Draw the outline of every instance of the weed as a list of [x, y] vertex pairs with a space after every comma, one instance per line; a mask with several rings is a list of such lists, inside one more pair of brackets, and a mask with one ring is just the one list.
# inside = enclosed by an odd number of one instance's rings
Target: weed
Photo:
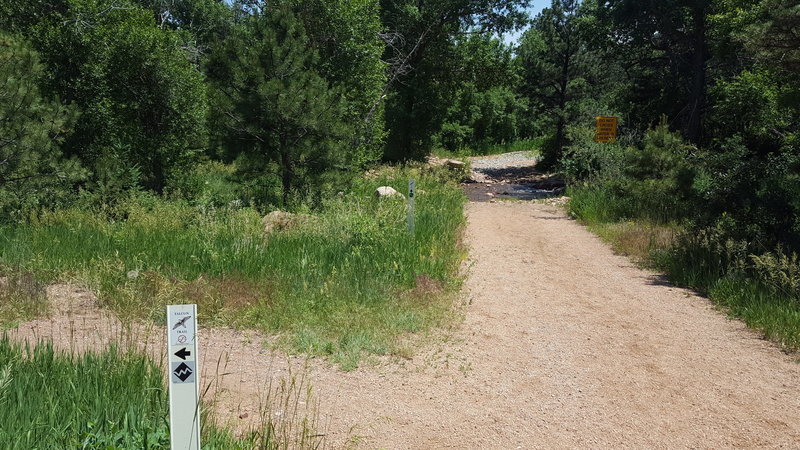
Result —
[[800, 296], [798, 292], [800, 268], [795, 254], [786, 254], [780, 247], [774, 251], [754, 254], [751, 243], [730, 238], [722, 226], [688, 232], [676, 223], [661, 224], [645, 219], [626, 219], [635, 209], [630, 209], [627, 198], [615, 195], [600, 185], [571, 187], [570, 212], [611, 245], [618, 252], [632, 257], [644, 265], [664, 271], [676, 284], [696, 289], [723, 307], [733, 316], [741, 319], [750, 327], [761, 331], [768, 338], [791, 350], [800, 349]]
[[[113, 346], [99, 353], [70, 354], [55, 350], [50, 342], [40, 342], [37, 346], [21, 345], [4, 336], [0, 340], [0, 412], [0, 447], [10, 449], [49, 448], [169, 448], [168, 402], [163, 376], [163, 368], [140, 353]], [[317, 434], [317, 414], [311, 394], [311, 387], [304, 375], [290, 375], [288, 379], [271, 381], [259, 411], [260, 417], [253, 427], [237, 436], [233, 431], [218, 425], [205, 407], [209, 402], [205, 401], [202, 437], [205, 449], [284, 449], [293, 448], [310, 449], [322, 447], [324, 435]]]
[[[417, 165], [373, 170], [370, 177], [354, 181], [351, 192], [330, 198], [301, 226], [265, 232], [261, 214], [253, 208], [196, 206], [177, 200], [170, 201], [148, 194], [136, 195], [110, 209], [94, 211], [71, 209], [40, 213], [25, 225], [0, 228], [0, 260], [46, 281], [64, 280], [82, 285], [96, 292], [102, 305], [122, 316], [160, 321], [164, 304], [199, 303], [202, 323], [252, 328], [283, 335], [282, 342], [313, 354], [332, 356], [346, 367], [355, 368], [361, 355], [389, 353], [398, 336], [432, 327], [444, 320], [452, 291], [460, 282], [455, 278], [465, 251], [457, 245], [463, 229], [463, 194], [447, 169], [437, 170]], [[412, 237], [406, 231], [406, 202], [376, 200], [372, 193], [377, 186], [388, 185], [402, 191], [411, 178], [417, 180], [416, 229]], [[420, 279], [429, 280], [423, 294], [408, 295]]]
[[0, 326], [6, 327], [11, 326], [19, 320], [30, 319], [47, 312], [47, 303], [44, 284], [36, 278], [34, 274], [23, 270], [18, 267], [12, 268], [0, 266]]

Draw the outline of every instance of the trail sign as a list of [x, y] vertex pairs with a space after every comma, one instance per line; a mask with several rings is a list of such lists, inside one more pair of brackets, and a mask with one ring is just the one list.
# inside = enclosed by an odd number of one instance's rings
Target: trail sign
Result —
[[167, 310], [167, 344], [170, 411], [170, 441], [172, 450], [200, 450], [199, 363], [197, 359], [197, 310], [196, 305], [168, 305]]
[[617, 130], [618, 118], [613, 116], [598, 116], [596, 119], [596, 127], [595, 142], [610, 143], [616, 141], [617, 135]]
[[415, 213], [414, 211], [415, 207], [415, 196], [416, 192], [415, 185], [415, 180], [411, 179], [408, 186], [408, 206], [407, 204], [408, 212], [408, 230], [410, 234], [413, 234], [415, 229], [414, 217]]

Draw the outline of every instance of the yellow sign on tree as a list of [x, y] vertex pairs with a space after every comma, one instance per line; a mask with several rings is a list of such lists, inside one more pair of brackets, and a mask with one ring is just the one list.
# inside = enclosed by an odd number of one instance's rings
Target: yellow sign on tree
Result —
[[617, 137], [617, 126], [618, 118], [613, 116], [598, 116], [596, 119], [596, 129], [595, 142], [599, 142], [606, 143], [615, 142]]

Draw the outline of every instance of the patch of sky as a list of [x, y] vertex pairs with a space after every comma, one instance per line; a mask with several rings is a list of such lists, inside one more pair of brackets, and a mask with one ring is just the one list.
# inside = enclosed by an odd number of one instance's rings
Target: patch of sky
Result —
[[[545, 8], [551, 6], [551, 0], [531, 0], [527, 11], [530, 18], [532, 19]], [[526, 24], [523, 28], [502, 34], [502, 38], [505, 44], [516, 45], [524, 32], [528, 27]]]

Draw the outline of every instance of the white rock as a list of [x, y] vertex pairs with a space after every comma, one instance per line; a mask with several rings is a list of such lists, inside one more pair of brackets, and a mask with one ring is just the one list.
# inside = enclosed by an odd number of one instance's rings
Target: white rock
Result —
[[389, 186], [379, 186], [375, 191], [375, 198], [392, 198], [394, 197], [403, 198], [405, 197], [393, 188]]
[[446, 159], [446, 165], [451, 168], [458, 169], [464, 168], [466, 164], [465, 162], [457, 160], [452, 159], [448, 159], [447, 161]]

